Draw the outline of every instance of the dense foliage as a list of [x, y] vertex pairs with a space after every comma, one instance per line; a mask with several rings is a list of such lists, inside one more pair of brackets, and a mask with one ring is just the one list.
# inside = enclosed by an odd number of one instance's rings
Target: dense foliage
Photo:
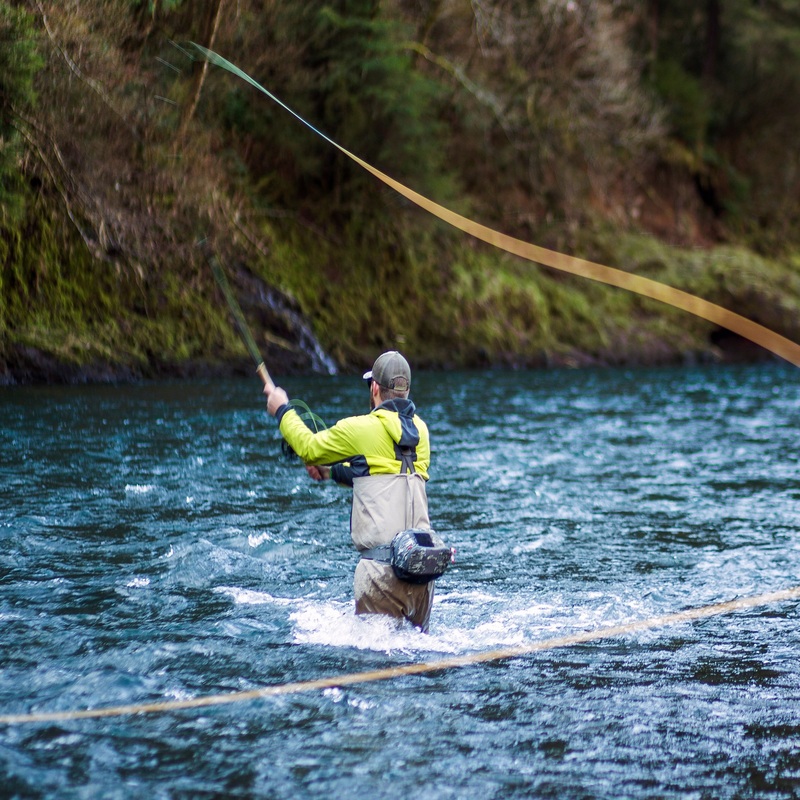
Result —
[[246, 83], [189, 57], [186, 42], [196, 41], [232, 60], [329, 137], [410, 187], [502, 231], [681, 286], [798, 338], [800, 298], [800, 9], [793, 0], [399, 0], [207, 0], [84, 0], [80, 3], [0, 0], [0, 174], [2, 245], [0, 356], [8, 379], [42, 376], [45, 363], [77, 365], [68, 375], [142, 374], [246, 359], [196, 242], [207, 236], [230, 270], [264, 352], [281, 369], [310, 368], [299, 343], [298, 311], [306, 315], [326, 350], [344, 365], [369, 358], [379, 346], [400, 345], [420, 363], [443, 365], [645, 362], [724, 357], [728, 339], [697, 320], [631, 296], [542, 270], [466, 240], [408, 205]]
[[19, 211], [22, 172], [20, 167], [24, 151], [20, 143], [23, 116], [35, 102], [34, 79], [42, 63], [37, 49], [34, 31], [34, 20], [24, 9], [11, 6], [4, 2], [0, 2], [0, 205], [4, 217], [0, 221], [12, 223], [14, 214]]

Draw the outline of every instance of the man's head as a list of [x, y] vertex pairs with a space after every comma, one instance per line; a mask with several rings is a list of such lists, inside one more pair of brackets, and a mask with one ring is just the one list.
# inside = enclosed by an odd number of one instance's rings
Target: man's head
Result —
[[372, 387], [377, 387], [376, 391], [379, 396], [381, 402], [396, 398], [407, 398], [410, 390], [411, 370], [407, 361], [398, 351], [389, 351], [380, 355], [374, 363], [372, 369], [364, 374], [364, 379], [372, 382]]

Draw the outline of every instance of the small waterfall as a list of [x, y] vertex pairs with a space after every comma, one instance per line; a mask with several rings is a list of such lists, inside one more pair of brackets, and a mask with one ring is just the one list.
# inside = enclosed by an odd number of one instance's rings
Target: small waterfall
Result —
[[314, 334], [307, 320], [299, 308], [297, 301], [277, 288], [266, 283], [241, 264], [235, 275], [235, 281], [243, 288], [238, 294], [243, 308], [258, 319], [263, 332], [263, 339], [269, 346], [282, 345], [282, 359], [285, 368], [297, 371], [331, 375], [338, 374], [337, 364], [324, 350]]
[[270, 309], [284, 317], [289, 325], [296, 335], [296, 343], [300, 350], [310, 358], [312, 372], [334, 375], [339, 371], [333, 360], [323, 349], [303, 315], [291, 307], [291, 300], [285, 295], [272, 287], [268, 287], [262, 292], [261, 299]]

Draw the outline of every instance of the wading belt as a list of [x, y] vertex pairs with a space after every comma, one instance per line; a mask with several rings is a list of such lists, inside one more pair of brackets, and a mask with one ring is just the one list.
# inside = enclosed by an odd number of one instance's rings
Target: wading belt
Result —
[[391, 565], [394, 575], [402, 581], [418, 585], [428, 583], [442, 576], [454, 559], [454, 553], [433, 530], [408, 529], [397, 533], [390, 544], [372, 548], [361, 553], [361, 557]]
[[392, 560], [392, 544], [387, 544], [385, 545], [377, 546], [360, 552], [359, 554], [362, 559], [374, 560], [380, 563], [390, 564]]

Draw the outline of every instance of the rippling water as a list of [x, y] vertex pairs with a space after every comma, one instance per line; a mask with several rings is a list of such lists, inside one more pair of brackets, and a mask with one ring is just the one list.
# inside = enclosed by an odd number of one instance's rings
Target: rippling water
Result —
[[[616, 370], [420, 375], [413, 393], [434, 440], [430, 504], [434, 524], [458, 549], [458, 563], [438, 584], [429, 637], [353, 615], [347, 490], [309, 482], [301, 465], [283, 460], [274, 423], [265, 416], [257, 381], [0, 390], [0, 714], [30, 714], [194, 698], [520, 645], [800, 584], [800, 372], [786, 365], [671, 370]], [[518, 658], [343, 688], [167, 713], [0, 726], [0, 797], [95, 798], [349, 797], [380, 798], [779, 798], [800, 796], [800, 644], [796, 603], [785, 603]], [[342, 377], [286, 381], [328, 421], [364, 409], [368, 397], [360, 380]]]

